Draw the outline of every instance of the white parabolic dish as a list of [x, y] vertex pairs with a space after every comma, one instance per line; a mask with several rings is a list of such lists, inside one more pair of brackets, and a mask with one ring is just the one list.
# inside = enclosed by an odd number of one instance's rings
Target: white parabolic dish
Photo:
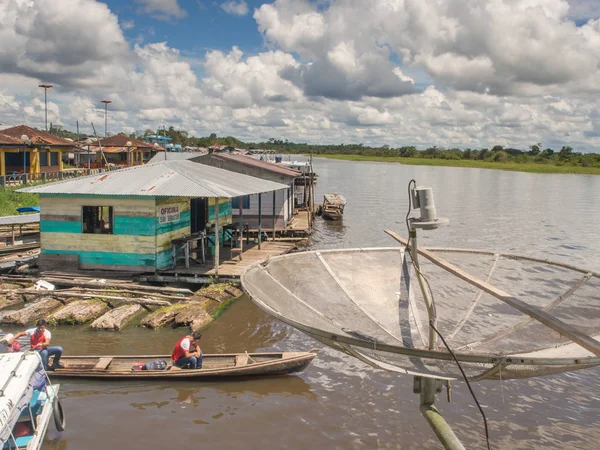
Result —
[[[597, 345], [600, 349], [600, 274], [563, 264], [522, 256], [483, 251], [451, 249], [430, 249], [431, 254], [436, 255], [475, 278], [511, 295], [537, 316], [550, 317], [557, 325], [553, 327], [512, 306], [424, 258], [420, 262], [422, 271], [431, 285], [437, 310], [437, 327], [455, 353], [470, 380], [524, 378], [580, 369], [600, 364], [600, 352], [592, 349]], [[270, 314], [321, 341], [356, 357], [373, 366], [391, 371], [444, 379], [461, 379], [460, 371], [439, 339], [435, 349], [428, 350], [428, 317], [424, 300], [407, 253], [401, 248], [373, 248], [369, 249], [327, 250], [288, 254], [248, 267], [242, 276], [242, 285], [257, 305]], [[555, 331], [563, 326], [590, 341], [592, 350], [583, 347], [572, 338], [572, 334]]]

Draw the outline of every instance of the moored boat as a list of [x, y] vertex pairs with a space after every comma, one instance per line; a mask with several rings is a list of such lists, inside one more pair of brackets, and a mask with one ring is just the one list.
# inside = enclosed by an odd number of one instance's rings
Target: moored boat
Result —
[[61, 405], [58, 401], [59, 384], [49, 385], [38, 354], [34, 352], [17, 352], [13, 353], [0, 354], [0, 446], [4, 449], [13, 449], [17, 448], [31, 450], [40, 450], [50, 419], [53, 415], [58, 431], [64, 430], [64, 418]]
[[[181, 369], [172, 366], [170, 356], [164, 355], [79, 356], [64, 356], [60, 359], [65, 368], [59, 368], [48, 374], [54, 378], [111, 378], [115, 379], [132, 378], [177, 379], [204, 379], [244, 377], [255, 377], [288, 374], [304, 370], [316, 355], [316, 349], [309, 352], [288, 352], [209, 354], [203, 355], [203, 365], [201, 369]], [[165, 370], [132, 370], [137, 363], [145, 363], [162, 359], [168, 363]]]
[[324, 200], [322, 208], [322, 212], [323, 218], [330, 220], [340, 220], [343, 215], [346, 202], [345, 198], [341, 195], [332, 193], [324, 195]]

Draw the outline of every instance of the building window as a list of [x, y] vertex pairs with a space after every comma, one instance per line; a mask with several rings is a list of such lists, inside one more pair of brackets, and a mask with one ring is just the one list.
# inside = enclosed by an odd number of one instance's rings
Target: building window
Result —
[[236, 197], [232, 198], [232, 209], [235, 210], [239, 209], [240, 205], [240, 198], [242, 198], [242, 208], [245, 209], [249, 209], [250, 207], [250, 196], [248, 195], [246, 196], [240, 197]]
[[109, 206], [83, 206], [83, 218], [82, 231], [83, 233], [104, 234], [113, 234], [113, 207]]
[[51, 165], [53, 166], [57, 166], [59, 165], [58, 156], [58, 152], [51, 152]]

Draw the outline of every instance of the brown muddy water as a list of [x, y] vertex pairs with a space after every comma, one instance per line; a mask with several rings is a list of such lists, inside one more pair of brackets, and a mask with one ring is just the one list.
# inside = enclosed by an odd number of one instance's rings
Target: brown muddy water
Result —
[[[441, 447], [418, 410], [418, 396], [412, 393], [412, 377], [377, 371], [352, 358], [325, 347], [302, 374], [267, 379], [226, 382], [156, 382], [62, 381], [61, 394], [67, 417], [67, 431], [58, 434], [51, 425], [43, 448], [64, 450], [121, 448], [150, 449], [178, 448], [245, 449], [436, 449]], [[433, 185], [439, 214], [450, 218], [450, 227], [422, 235], [423, 245], [494, 249], [545, 257], [600, 271], [600, 176], [530, 174], [474, 169], [404, 166], [396, 164], [332, 161], [315, 158], [315, 167], [320, 176], [317, 193], [337, 192], [349, 199], [343, 223], [331, 224], [318, 220], [312, 248], [340, 248], [395, 245], [381, 230], [391, 227], [405, 234], [406, 186], [412, 177], [420, 184]], [[477, 383], [473, 385], [489, 419], [492, 449], [600, 449], [600, 368], [577, 372], [528, 380]], [[201, 344], [205, 352], [228, 352], [270, 350], [305, 350], [324, 347], [301, 333], [267, 316], [248, 299], [242, 298], [206, 330]], [[92, 332], [85, 327], [62, 327], [53, 331], [53, 342], [64, 346], [69, 354], [130, 354], [169, 353], [183, 331], [169, 329], [153, 331], [131, 327], [120, 333]], [[452, 404], [439, 395], [437, 404], [467, 448], [485, 448], [482, 421], [464, 384], [455, 382]]]

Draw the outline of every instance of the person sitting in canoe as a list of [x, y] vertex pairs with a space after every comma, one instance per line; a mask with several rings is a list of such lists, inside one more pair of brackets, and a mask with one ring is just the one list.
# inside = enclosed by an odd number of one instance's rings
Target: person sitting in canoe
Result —
[[174, 362], [174, 365], [181, 368], [200, 369], [202, 366], [202, 360], [203, 354], [198, 344], [202, 336], [200, 332], [194, 332], [190, 335], [184, 336], [176, 345], [172, 353], [171, 357]]
[[[18, 338], [25, 335], [29, 336], [31, 349], [39, 352], [43, 366], [46, 371], [54, 371], [55, 369], [65, 367], [59, 362], [63, 352], [63, 348], [59, 346], [50, 346], [51, 332], [46, 329], [47, 321], [43, 319], [39, 319], [36, 324], [36, 327], [17, 333], [6, 342], [10, 345]], [[54, 356], [53, 362], [52, 366], [48, 366], [49, 356]]]

